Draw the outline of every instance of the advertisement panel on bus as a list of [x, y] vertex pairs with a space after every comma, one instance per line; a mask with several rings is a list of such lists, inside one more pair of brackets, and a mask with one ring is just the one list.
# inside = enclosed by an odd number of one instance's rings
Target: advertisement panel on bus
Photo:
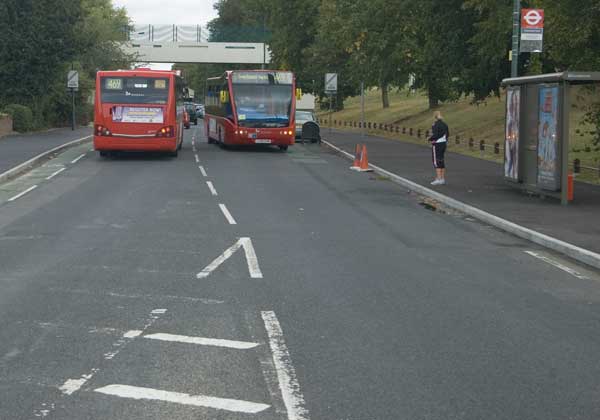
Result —
[[206, 109], [205, 124], [208, 141], [220, 143], [224, 145], [275, 145], [284, 150], [294, 143], [295, 136], [294, 121], [296, 98], [295, 79], [293, 73], [286, 71], [260, 70], [242, 70], [238, 71], [229, 71], [220, 77], [207, 79], [205, 105]]
[[166, 152], [176, 157], [183, 140], [183, 105], [184, 88], [182, 79], [173, 71], [158, 71], [147, 69], [137, 69], [135, 70], [101, 71], [97, 72], [94, 120], [94, 146], [101, 156], [106, 156], [115, 151], [153, 151]]

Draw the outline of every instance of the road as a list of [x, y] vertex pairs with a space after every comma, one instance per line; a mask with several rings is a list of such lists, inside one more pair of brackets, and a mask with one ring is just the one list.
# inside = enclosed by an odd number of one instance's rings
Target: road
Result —
[[275, 149], [225, 150], [206, 144], [200, 126], [187, 131], [185, 146], [179, 157], [131, 156], [102, 160], [85, 145], [71, 151], [0, 189], [0, 419], [265, 419], [323, 420], [462, 419], [600, 419], [600, 276], [595, 272], [458, 214], [429, 211], [417, 197], [382, 177], [348, 171], [348, 162], [319, 145], [294, 145], [287, 154]]

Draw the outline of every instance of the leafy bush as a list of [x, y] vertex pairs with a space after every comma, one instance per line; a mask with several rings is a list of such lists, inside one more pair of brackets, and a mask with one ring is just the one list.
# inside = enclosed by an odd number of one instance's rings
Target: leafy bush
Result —
[[13, 129], [18, 132], [24, 132], [32, 130], [34, 128], [33, 117], [33, 113], [29, 107], [17, 104], [12, 104], [5, 107], [4, 112], [12, 116], [13, 122]]

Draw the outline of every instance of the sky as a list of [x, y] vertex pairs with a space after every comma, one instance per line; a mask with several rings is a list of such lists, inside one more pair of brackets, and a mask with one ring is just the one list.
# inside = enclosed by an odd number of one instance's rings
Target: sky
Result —
[[204, 25], [217, 16], [217, 14], [213, 7], [215, 0], [113, 0], [113, 4], [118, 7], [125, 7], [134, 24], [199, 24]]
[[[113, 0], [113, 4], [118, 7], [125, 7], [127, 13], [133, 24], [165, 24], [194, 25], [198, 24], [203, 25], [218, 16], [213, 7], [215, 0]], [[156, 69], [170, 69], [172, 64], [164, 63], [151, 63], [150, 67]]]

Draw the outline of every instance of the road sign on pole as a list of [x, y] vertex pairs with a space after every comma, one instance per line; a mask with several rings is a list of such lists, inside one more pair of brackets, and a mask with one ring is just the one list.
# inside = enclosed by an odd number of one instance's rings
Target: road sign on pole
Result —
[[336, 73], [327, 73], [325, 76], [325, 92], [330, 94], [334, 94], [337, 93], [338, 87], [338, 74]]
[[522, 9], [521, 14], [521, 43], [520, 52], [534, 52], [538, 53], [542, 52], [543, 46], [544, 16], [544, 9]]
[[67, 82], [67, 86], [69, 89], [73, 89], [78, 90], [79, 86], [79, 75], [77, 71], [72, 70], [68, 72]]

